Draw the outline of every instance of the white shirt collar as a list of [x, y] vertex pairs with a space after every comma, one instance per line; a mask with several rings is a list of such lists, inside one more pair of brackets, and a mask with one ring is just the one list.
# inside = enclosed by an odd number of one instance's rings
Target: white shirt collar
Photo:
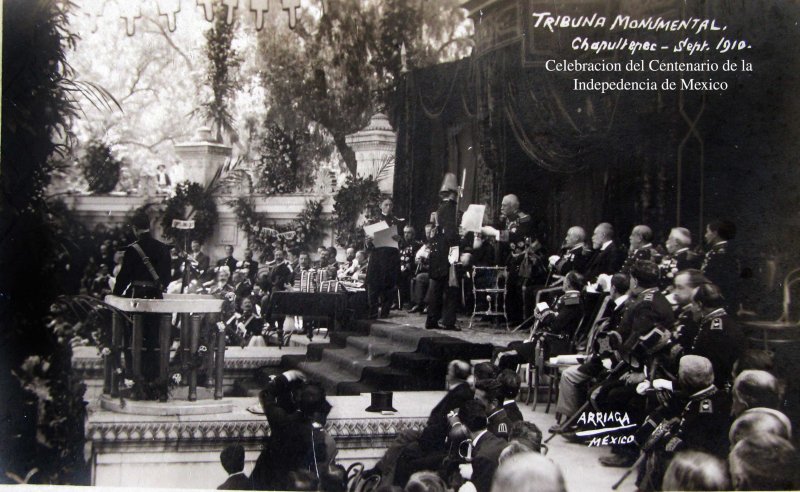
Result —
[[683, 252], [688, 250], [689, 248], [690, 247], [685, 247], [678, 250], [674, 253], [676, 255]]
[[614, 300], [615, 305], [615, 309], [619, 308], [621, 306], [628, 300], [629, 296], [628, 294], [623, 294], [623, 295]]
[[232, 474], [229, 475], [228, 478], [235, 477], [233, 476], [240, 475], [244, 475], [244, 471], [242, 470], [243, 471], [236, 472]]
[[515, 400], [511, 399], [507, 400], [504, 400], [503, 402], [503, 406], [509, 405], [510, 404], [515, 403]]
[[602, 251], [603, 251], [608, 248], [608, 247], [613, 241], [614, 240], [610, 240], [603, 243], [603, 244], [600, 249]]

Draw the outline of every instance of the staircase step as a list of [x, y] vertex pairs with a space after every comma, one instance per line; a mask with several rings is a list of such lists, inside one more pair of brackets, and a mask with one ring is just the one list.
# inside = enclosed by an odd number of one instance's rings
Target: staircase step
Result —
[[326, 349], [320, 362], [327, 362], [341, 370], [352, 373], [355, 379], [360, 379], [364, 367], [387, 366], [391, 363], [390, 353], [386, 353], [380, 356], [369, 358], [363, 352], [350, 348], [339, 348], [335, 349]]
[[414, 352], [417, 347], [395, 342], [386, 338], [369, 336], [370, 337], [360, 336], [358, 337], [350, 337], [347, 341], [347, 346], [362, 351], [365, 355], [370, 354], [374, 356], [394, 352]]
[[310, 380], [321, 384], [329, 395], [338, 395], [337, 385], [344, 382], [356, 383], [359, 382], [359, 378], [353, 376], [353, 374], [327, 362], [300, 362], [296, 367], [307, 375]]

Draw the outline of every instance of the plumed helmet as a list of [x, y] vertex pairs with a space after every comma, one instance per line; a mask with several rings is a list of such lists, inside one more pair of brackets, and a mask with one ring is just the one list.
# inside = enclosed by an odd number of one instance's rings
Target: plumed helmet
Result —
[[458, 190], [457, 178], [456, 178], [455, 174], [451, 173], [446, 173], [443, 179], [442, 185], [439, 192], [441, 193], [450, 192], [457, 192]]

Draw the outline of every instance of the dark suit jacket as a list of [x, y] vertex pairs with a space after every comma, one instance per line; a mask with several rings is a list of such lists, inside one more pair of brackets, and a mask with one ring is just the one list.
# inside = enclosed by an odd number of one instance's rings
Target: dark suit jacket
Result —
[[447, 414], [451, 411], [460, 408], [463, 403], [474, 398], [474, 394], [467, 382], [458, 385], [452, 388], [433, 409], [419, 439], [420, 449], [427, 450], [440, 450], [445, 448], [445, 440], [448, 434], [449, 428], [449, 424], [447, 420]]
[[228, 266], [229, 269], [232, 274], [236, 269], [236, 266], [238, 262], [234, 257], [230, 256], [219, 260], [218, 259], [217, 266]]
[[477, 492], [490, 492], [493, 478], [498, 465], [499, 456], [504, 448], [508, 445], [507, 441], [498, 437], [488, 431], [481, 436], [473, 451], [473, 459], [472, 463], [473, 471], [471, 480], [475, 486]]
[[217, 489], [220, 490], [252, 490], [253, 488], [251, 480], [243, 472], [241, 473], [235, 474], [228, 477], [224, 483], [220, 485]]
[[612, 242], [605, 250], [600, 250], [596, 251], [594, 256], [588, 264], [585, 277], [588, 281], [593, 281], [601, 274], [613, 274], [619, 271], [625, 258], [624, 253], [620, 250], [619, 246], [616, 242]]
[[201, 274], [205, 273], [209, 269], [210, 263], [210, 257], [201, 251], [197, 253], [195, 260], [198, 262], [197, 269]]
[[[154, 282], [153, 278], [142, 259], [133, 246], [129, 245], [125, 250], [121, 268], [116, 280], [113, 294], [119, 296], [126, 292], [129, 297], [132, 289], [127, 289], [132, 282]], [[162, 292], [170, 281], [171, 260], [169, 246], [151, 237], [149, 233], [142, 233], [134, 244], [138, 243], [150, 261], [161, 282]]]
[[454, 201], [448, 200], [443, 200], [437, 210], [437, 217], [438, 223], [437, 234], [430, 243], [431, 249], [431, 253], [429, 258], [430, 270], [430, 278], [439, 280], [447, 278], [450, 270], [450, 265], [448, 260], [449, 248], [459, 245], [458, 227], [456, 221], [456, 205]]

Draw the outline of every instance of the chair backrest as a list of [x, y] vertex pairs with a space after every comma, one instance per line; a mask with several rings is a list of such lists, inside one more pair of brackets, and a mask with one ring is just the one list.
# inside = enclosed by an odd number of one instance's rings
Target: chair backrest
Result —
[[612, 302], [610, 295], [605, 295], [601, 302], [599, 303], [599, 307], [592, 319], [592, 320], [587, 337], [586, 350], [586, 354], [590, 353], [599, 328], [601, 325], [607, 318], [604, 316], [610, 302]]
[[505, 280], [507, 271], [506, 267], [480, 266], [474, 266], [472, 270], [473, 288], [476, 289], [501, 289], [501, 281]]

